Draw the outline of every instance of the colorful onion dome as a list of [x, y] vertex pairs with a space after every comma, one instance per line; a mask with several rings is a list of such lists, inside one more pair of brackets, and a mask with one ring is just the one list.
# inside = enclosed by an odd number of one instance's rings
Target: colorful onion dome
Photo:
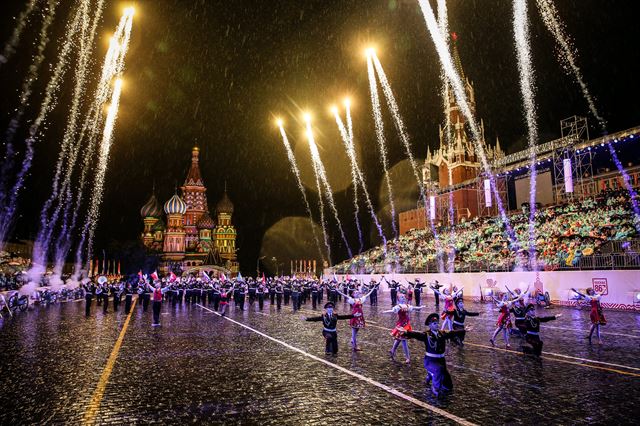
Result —
[[162, 212], [160, 205], [155, 196], [152, 194], [148, 201], [144, 204], [140, 211], [141, 218], [151, 217], [155, 217], [156, 218], [161, 216]]
[[232, 214], [234, 210], [234, 206], [227, 194], [226, 189], [223, 196], [223, 197], [217, 204], [217, 205], [216, 209], [218, 213], [223, 213]]
[[196, 225], [198, 229], [213, 229], [215, 225], [215, 224], [210, 216], [208, 212], [205, 212], [200, 218], [197, 222]]
[[184, 215], [187, 209], [186, 203], [176, 194], [166, 202], [164, 206], [164, 210], [166, 214], [179, 214]]

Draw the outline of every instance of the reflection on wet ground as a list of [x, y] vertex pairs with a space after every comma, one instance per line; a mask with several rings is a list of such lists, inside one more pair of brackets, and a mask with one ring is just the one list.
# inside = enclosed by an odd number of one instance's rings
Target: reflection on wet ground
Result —
[[[608, 322], [603, 331], [604, 345], [589, 344], [585, 338], [590, 327], [588, 310], [558, 307], [540, 311], [541, 315], [563, 313], [563, 317], [542, 327], [544, 350], [541, 360], [519, 353], [519, 339], [512, 339], [513, 350], [506, 351], [500, 337], [496, 349], [488, 342], [498, 314], [491, 305], [467, 302], [467, 309], [482, 314], [466, 321], [474, 329], [467, 334], [465, 348], [449, 347], [447, 357], [455, 388], [452, 394], [436, 399], [424, 383], [425, 373], [422, 366], [423, 344], [411, 341], [412, 362], [408, 365], [390, 360], [388, 352], [392, 343], [388, 330], [395, 323], [394, 315], [381, 312], [389, 307], [388, 297], [381, 296], [379, 307], [364, 306], [368, 326], [359, 335], [362, 352], [351, 353], [348, 321], [339, 323], [339, 355], [325, 355], [320, 324], [303, 322], [300, 315], [313, 315], [309, 304], [296, 314], [287, 305], [280, 311], [267, 304], [261, 313], [256, 305], [243, 311], [231, 310], [226, 319], [210, 311], [211, 306], [164, 304], [161, 317], [162, 327], [151, 327], [151, 309], [143, 313], [141, 305], [134, 308], [126, 331], [122, 331], [127, 317], [123, 312], [103, 314], [94, 304], [90, 318], [84, 317], [84, 301], [34, 308], [12, 319], [0, 319], [0, 373], [2, 380], [0, 423], [76, 423], [93, 419], [99, 424], [153, 422], [180, 423], [184, 422], [286, 424], [389, 424], [401, 421], [408, 424], [472, 422], [479, 424], [633, 423], [638, 418], [640, 393], [640, 314], [606, 311]], [[425, 317], [434, 310], [432, 298], [421, 312], [412, 313], [413, 328], [422, 329]], [[92, 402], [100, 382], [106, 385], [97, 402]], [[337, 312], [348, 313], [348, 305], [338, 301]]]

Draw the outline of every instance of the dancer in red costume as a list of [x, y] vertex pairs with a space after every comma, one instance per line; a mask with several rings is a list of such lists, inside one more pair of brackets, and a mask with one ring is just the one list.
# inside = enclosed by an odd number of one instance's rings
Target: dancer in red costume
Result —
[[505, 293], [501, 301], [492, 296], [497, 305], [500, 310], [500, 314], [496, 324], [497, 327], [490, 340], [491, 344], [495, 347], [495, 339], [499, 332], [502, 330], [506, 348], [510, 348], [509, 337], [510, 330], [512, 326], [510, 314], [513, 304], [524, 297], [524, 293], [513, 299], [509, 300], [508, 298], [508, 294]]
[[394, 338], [394, 342], [390, 352], [391, 358], [395, 360], [395, 353], [401, 342], [405, 356], [405, 363], [410, 363], [410, 355], [405, 332], [411, 331], [412, 329], [410, 322], [410, 312], [414, 310], [418, 310], [422, 309], [422, 306], [418, 307], [412, 306], [407, 303], [406, 297], [401, 293], [398, 297], [398, 304], [394, 306], [391, 310], [383, 311], [383, 313], [394, 313], [398, 314], [398, 319], [394, 328], [390, 334]]
[[441, 326], [441, 330], [445, 330], [446, 327], [450, 332], [453, 328], [453, 319], [455, 308], [455, 300], [462, 295], [463, 288], [453, 292], [449, 289], [444, 289], [442, 293], [434, 287], [431, 287], [435, 294], [444, 298], [445, 304], [444, 309], [442, 313], [441, 318], [443, 322]]
[[366, 295], [362, 296], [360, 290], [355, 290], [352, 297], [349, 296], [339, 291], [337, 292], [342, 295], [351, 306], [353, 318], [350, 319], [350, 325], [352, 329], [352, 337], [351, 342], [353, 352], [360, 351], [362, 350], [357, 344], [357, 336], [359, 329], [364, 328], [366, 324], [364, 319], [363, 306], [368, 297], [370, 296], [374, 289], [372, 288]]
[[602, 345], [602, 341], [600, 333], [600, 325], [606, 325], [606, 319], [603, 313], [600, 301], [602, 294], [595, 292], [592, 288], [586, 289], [586, 295], [573, 288], [571, 289], [581, 298], [585, 299], [590, 303], [591, 307], [590, 317], [592, 325], [589, 335], [587, 337], [590, 343], [591, 343], [593, 333], [596, 331], [598, 339], [598, 344]]

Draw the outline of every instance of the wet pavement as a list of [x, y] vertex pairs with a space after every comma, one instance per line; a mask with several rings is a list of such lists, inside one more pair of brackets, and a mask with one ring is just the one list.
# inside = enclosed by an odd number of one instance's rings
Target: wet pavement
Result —
[[[467, 302], [467, 310], [481, 312], [480, 316], [466, 320], [473, 329], [467, 335], [465, 348], [449, 347], [447, 360], [455, 388], [451, 394], [436, 399], [424, 384], [425, 372], [422, 365], [423, 343], [410, 341], [412, 363], [405, 366], [401, 348], [393, 362], [388, 354], [392, 341], [388, 329], [394, 325], [395, 315], [381, 313], [389, 307], [388, 297], [381, 296], [379, 307], [364, 306], [368, 326], [358, 335], [363, 352], [351, 353], [348, 321], [339, 322], [339, 355], [325, 355], [320, 323], [302, 322], [301, 315], [312, 315], [309, 302], [301, 312], [293, 313], [289, 305], [278, 311], [267, 303], [262, 313], [256, 305], [242, 312], [231, 309], [227, 318], [220, 317], [208, 306], [163, 304], [160, 327], [151, 327], [151, 311], [136, 305], [124, 330], [127, 317], [123, 311], [105, 314], [93, 304], [91, 317], [84, 317], [84, 301], [29, 308], [29, 312], [0, 320], [0, 424], [76, 423], [119, 424], [144, 423], [332, 424], [452, 424], [466, 421], [481, 424], [636, 424], [640, 409], [640, 314], [606, 311], [608, 324], [603, 331], [604, 345], [589, 345], [585, 337], [590, 326], [587, 309], [556, 307], [539, 311], [539, 315], [564, 314], [559, 320], [542, 325], [544, 352], [541, 360], [518, 353], [519, 339], [512, 339], [513, 350], [506, 352], [500, 336], [494, 349], [488, 341], [498, 313], [491, 305]], [[433, 299], [426, 300], [426, 308], [411, 315], [414, 328], [423, 329], [424, 318], [433, 310]], [[337, 312], [348, 313], [348, 305], [338, 302]]]

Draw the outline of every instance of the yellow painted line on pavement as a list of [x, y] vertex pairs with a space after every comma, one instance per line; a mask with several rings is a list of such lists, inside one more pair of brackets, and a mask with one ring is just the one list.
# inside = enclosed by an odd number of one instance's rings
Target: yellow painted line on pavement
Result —
[[101, 402], [110, 376], [112, 372], [121, 347], [137, 300], [137, 298], [133, 300], [130, 312], [126, 319], [115, 344], [107, 361], [107, 363], [102, 373], [89, 405], [85, 412], [83, 420], [83, 424], [87, 425], [91, 425], [95, 424], [95, 420], [100, 407]]

